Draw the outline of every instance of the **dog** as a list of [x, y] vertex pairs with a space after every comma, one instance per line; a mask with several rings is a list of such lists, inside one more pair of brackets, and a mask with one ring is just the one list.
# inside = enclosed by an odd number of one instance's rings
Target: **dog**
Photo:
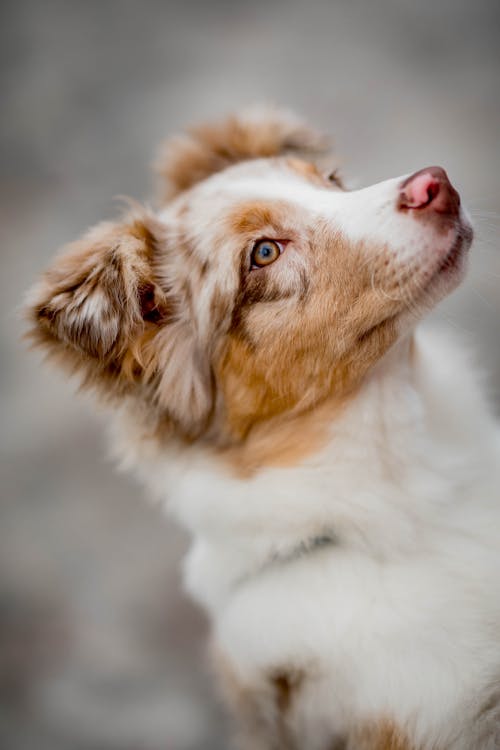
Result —
[[27, 306], [32, 340], [111, 405], [114, 447], [122, 463], [138, 474], [190, 533], [193, 541], [183, 569], [186, 588], [211, 616], [213, 652], [223, 691], [239, 720], [238, 746], [260, 750], [489, 750], [500, 747], [499, 431], [463, 346], [418, 327], [421, 317], [464, 279], [473, 232], [459, 196], [442, 167], [430, 167], [358, 190], [346, 190], [336, 171], [325, 173], [320, 167], [327, 145], [324, 138], [286, 111], [258, 108], [195, 129], [167, 143], [157, 165], [164, 192], [157, 211], [132, 203], [120, 219], [100, 224], [62, 252], [31, 292]]

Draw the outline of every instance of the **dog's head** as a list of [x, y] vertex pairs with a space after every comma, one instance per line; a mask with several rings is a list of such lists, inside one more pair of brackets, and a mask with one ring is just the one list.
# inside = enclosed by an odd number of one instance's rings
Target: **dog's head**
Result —
[[138, 400], [159, 421], [187, 439], [203, 436], [216, 442], [241, 441], [256, 424], [280, 415], [302, 413], [332, 396], [341, 398], [357, 389], [371, 368], [416, 319], [459, 283], [472, 233], [460, 207], [459, 197], [442, 169], [433, 167], [356, 191], [346, 191], [335, 174], [323, 174], [310, 155], [324, 147], [324, 140], [289, 116], [277, 112], [253, 113], [197, 130], [168, 144], [159, 169], [167, 177], [171, 196], [159, 213], [136, 207], [121, 221], [98, 225], [80, 241], [66, 249], [32, 292], [29, 305], [33, 337], [104, 393]]

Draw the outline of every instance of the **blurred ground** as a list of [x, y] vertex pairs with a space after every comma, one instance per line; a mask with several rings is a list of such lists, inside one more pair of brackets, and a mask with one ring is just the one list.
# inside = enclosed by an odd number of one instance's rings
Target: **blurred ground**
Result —
[[334, 135], [351, 187], [409, 172], [431, 163], [443, 164], [475, 213], [478, 235], [469, 280], [432, 318], [470, 340], [498, 398], [500, 392], [498, 211], [500, 202], [499, 99], [499, 5], [496, 1], [424, 0], [235, 2], [98, 0], [68, 1], [4, 0], [1, 7], [1, 175], [0, 374], [1, 378], [0, 639], [0, 747], [11, 750], [223, 750], [227, 745], [225, 726], [213, 694], [204, 655], [205, 621], [179, 590], [179, 564], [186, 540], [150, 506], [130, 479], [117, 475], [107, 460], [103, 431], [88, 399], [74, 396], [74, 387], [22, 348], [16, 311], [25, 290], [56, 249], [96, 221], [114, 214], [113, 196], [125, 193], [140, 199], [152, 194], [148, 162], [162, 136], [200, 118], [220, 114], [247, 102], [270, 99], [294, 108]]

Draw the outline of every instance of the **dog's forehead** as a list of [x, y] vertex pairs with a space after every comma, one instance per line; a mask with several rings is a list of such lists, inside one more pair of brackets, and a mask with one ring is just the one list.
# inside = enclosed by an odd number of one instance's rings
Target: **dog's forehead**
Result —
[[192, 189], [182, 202], [184, 209], [182, 213], [185, 221], [207, 231], [217, 230], [223, 222], [225, 216], [232, 214], [238, 206], [257, 201], [261, 204], [268, 202], [271, 208], [275, 204], [288, 205], [290, 218], [297, 217], [296, 210], [301, 209], [301, 216], [305, 218], [307, 211], [312, 218], [326, 214], [332, 216], [334, 209], [343, 203], [342, 192], [329, 184], [313, 164], [293, 159], [270, 159], [253, 160], [235, 165], [204, 180]]
[[315, 198], [331, 192], [327, 184], [321, 178], [312, 165], [297, 160], [285, 159], [263, 159], [248, 162], [231, 167], [207, 180], [204, 185], [200, 186], [202, 194], [207, 197], [222, 195], [226, 200], [232, 197], [235, 201], [250, 198], [256, 199], [287, 200], [294, 202], [300, 202]]

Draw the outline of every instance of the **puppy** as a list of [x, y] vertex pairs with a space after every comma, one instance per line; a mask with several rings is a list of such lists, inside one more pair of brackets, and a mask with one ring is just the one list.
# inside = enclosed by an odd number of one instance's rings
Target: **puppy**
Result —
[[286, 113], [256, 110], [198, 129], [168, 143], [158, 166], [166, 192], [158, 212], [135, 206], [120, 220], [100, 224], [59, 256], [31, 294], [28, 309], [33, 340], [111, 403], [114, 416], [114, 443], [121, 460], [139, 474], [193, 536], [185, 568], [185, 587], [212, 617], [214, 649], [224, 691], [239, 717], [239, 746], [259, 750], [493, 750], [500, 747], [499, 434], [462, 349], [416, 329], [421, 317], [461, 282], [473, 231], [444, 169], [432, 167], [349, 193], [334, 173], [326, 177], [315, 164], [325, 140]]

